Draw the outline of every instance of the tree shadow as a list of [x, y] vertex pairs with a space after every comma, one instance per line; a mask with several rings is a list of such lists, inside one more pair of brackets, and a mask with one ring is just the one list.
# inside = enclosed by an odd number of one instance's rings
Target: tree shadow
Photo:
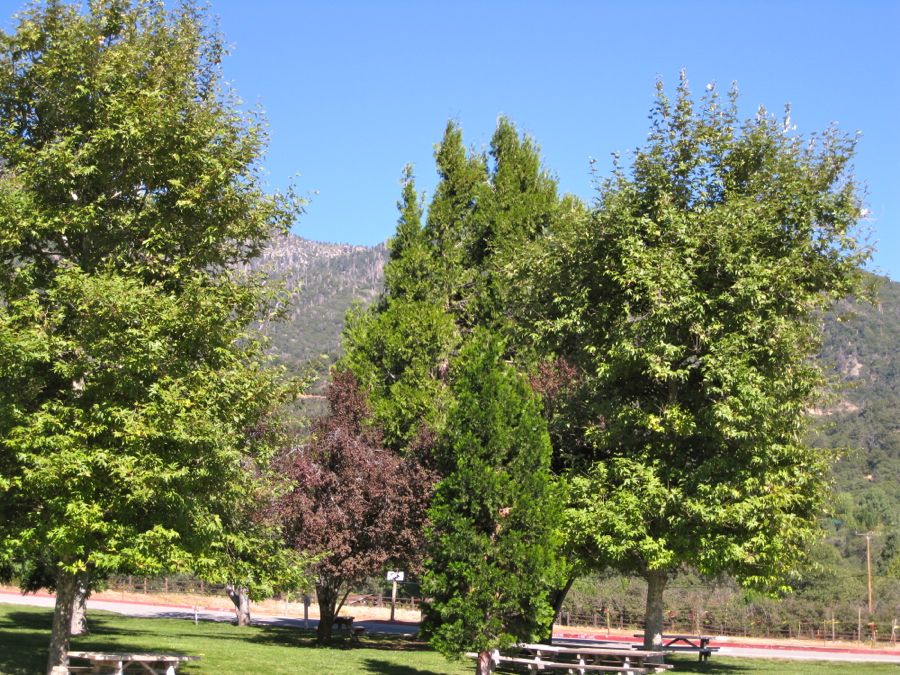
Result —
[[382, 675], [446, 675], [440, 671], [428, 670], [391, 663], [380, 659], [366, 659], [362, 662], [364, 670], [360, 672]]
[[414, 652], [429, 650], [428, 644], [420, 640], [399, 635], [381, 634], [367, 634], [355, 641], [347, 634], [335, 633], [331, 641], [323, 645], [318, 645], [314, 631], [290, 625], [263, 624], [256, 625], [257, 633], [244, 639], [258, 644], [312, 648], [318, 647], [342, 650], [367, 649], [376, 650]]
[[53, 617], [46, 614], [27, 612], [11, 612], [0, 619], [0, 673], [7, 675], [31, 675], [44, 671], [47, 657], [48, 637]]
[[29, 612], [21, 611], [23, 612], [11, 612], [5, 615], [0, 615], [0, 628], [14, 627], [18, 629], [37, 630], [44, 630], [49, 631], [52, 626], [52, 610], [45, 613]]
[[737, 663], [724, 663], [720, 661], [716, 661], [714, 656], [711, 660], [701, 662], [696, 659], [687, 656], [681, 657], [667, 657], [665, 662], [674, 666], [674, 670], [680, 673], [689, 673], [707, 675], [726, 675], [753, 671], [756, 668]]

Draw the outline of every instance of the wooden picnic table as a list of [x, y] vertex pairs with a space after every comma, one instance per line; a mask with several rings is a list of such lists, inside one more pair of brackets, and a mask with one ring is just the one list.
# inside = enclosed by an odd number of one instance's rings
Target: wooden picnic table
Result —
[[[183, 662], [197, 660], [201, 657], [165, 654], [131, 653], [101, 652], [69, 651], [67, 657], [72, 658], [86, 660], [91, 664], [87, 672], [96, 673], [112, 673], [116, 675], [124, 675], [126, 669], [133, 664], [139, 665], [143, 672], [153, 675], [176, 675], [176, 670]], [[70, 672], [79, 672], [82, 668], [74, 667], [69, 667]]]
[[[701, 634], [662, 634], [661, 637], [663, 641], [662, 648], [674, 651], [680, 650], [695, 651], [699, 652], [699, 660], [703, 661], [707, 660], [713, 650], [717, 652], [718, 648], [709, 646], [710, 641], [715, 637]], [[633, 637], [643, 638], [645, 635], [636, 633]]]
[[604, 666], [624, 673], [662, 672], [672, 667], [662, 662], [665, 654], [661, 651], [634, 650], [630, 648], [599, 647], [587, 645], [565, 645], [527, 644], [517, 645], [522, 651], [539, 659], [549, 658], [558, 662], [570, 662], [579, 666]]

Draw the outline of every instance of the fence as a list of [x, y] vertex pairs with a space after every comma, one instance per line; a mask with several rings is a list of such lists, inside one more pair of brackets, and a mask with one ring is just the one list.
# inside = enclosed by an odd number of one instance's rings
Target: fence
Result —
[[[862, 641], [896, 644], [900, 634], [898, 618], [870, 617], [862, 607], [852, 614], [831, 609], [823, 610], [820, 618], [785, 618], [766, 611], [764, 606], [750, 604], [739, 607], [719, 607], [711, 610], [682, 607], [669, 608], [664, 621], [665, 631], [676, 633], [699, 633], [739, 637], [761, 637], [831, 641]], [[108, 586], [111, 590], [145, 594], [176, 593], [211, 595], [224, 595], [226, 585], [208, 583], [194, 577], [184, 575], [161, 577], [115, 576], [109, 579]], [[643, 613], [612, 605], [585, 608], [566, 603], [560, 613], [559, 624], [567, 626], [585, 626], [620, 632], [640, 631], [643, 626]], [[386, 588], [378, 588], [380, 582], [367, 589], [374, 592], [351, 594], [347, 599], [347, 606], [390, 606], [390, 591]], [[417, 609], [423, 600], [414, 594], [418, 589], [417, 584], [401, 584], [396, 606]]]
[[[860, 608], [854, 617], [839, 617], [829, 610], [820, 621], [804, 620], [767, 620], [763, 617], [722, 613], [669, 610], [664, 618], [665, 632], [707, 634], [737, 637], [767, 637], [785, 639], [808, 639], [834, 642], [838, 641], [883, 642], [895, 645], [900, 637], [900, 623], [897, 619], [876, 621], [867, 616], [865, 610]], [[606, 606], [587, 611], [575, 611], [564, 605], [559, 618], [559, 625], [592, 627], [619, 632], [642, 631], [644, 620], [643, 614]]]
[[[187, 575], [155, 577], [149, 577], [129, 575], [116, 575], [107, 580], [107, 588], [111, 591], [150, 594], [186, 594], [216, 596], [225, 594], [225, 584], [207, 582]], [[390, 607], [391, 599], [390, 589], [381, 589], [380, 592], [350, 594], [346, 602], [348, 606]], [[405, 587], [412, 591], [418, 590], [417, 584], [400, 584], [396, 606], [402, 608], [417, 609], [423, 599], [410, 594]], [[281, 594], [275, 599], [284, 600], [289, 599]], [[292, 594], [292, 598], [296, 599], [296, 594]]]

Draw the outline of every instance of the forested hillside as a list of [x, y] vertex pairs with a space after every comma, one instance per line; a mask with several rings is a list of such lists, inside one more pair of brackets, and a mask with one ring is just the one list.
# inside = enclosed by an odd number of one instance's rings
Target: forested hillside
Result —
[[[900, 513], [900, 326], [900, 284], [883, 278], [880, 283], [876, 305], [846, 300], [826, 319], [823, 356], [837, 384], [836, 398], [826, 409], [816, 411], [815, 441], [829, 447], [850, 449], [836, 467], [839, 490], [857, 503], [867, 494], [866, 503], [875, 500]], [[340, 335], [345, 313], [356, 302], [366, 304], [374, 300], [381, 290], [387, 246], [369, 247], [322, 243], [287, 235], [268, 248], [256, 266], [283, 280], [294, 293], [286, 321], [268, 327], [278, 359], [294, 364], [312, 361], [331, 363], [338, 352]]]
[[877, 302], [873, 305], [849, 301], [841, 302], [827, 322], [823, 358], [831, 368], [838, 385], [836, 401], [825, 410], [820, 421], [820, 439], [829, 446], [855, 449], [838, 464], [837, 473], [841, 488], [857, 497], [866, 492], [882, 493], [894, 503], [900, 505], [900, 284], [884, 279], [879, 287]]
[[332, 363], [339, 350], [339, 340], [346, 311], [356, 302], [366, 304], [372, 301], [381, 290], [384, 266], [387, 256], [385, 245], [368, 247], [316, 242], [289, 234], [276, 240], [255, 263], [255, 267], [284, 282], [292, 296], [285, 321], [272, 324], [266, 328], [272, 340], [273, 350], [278, 359], [284, 363], [295, 365], [312, 362], [316, 365]]

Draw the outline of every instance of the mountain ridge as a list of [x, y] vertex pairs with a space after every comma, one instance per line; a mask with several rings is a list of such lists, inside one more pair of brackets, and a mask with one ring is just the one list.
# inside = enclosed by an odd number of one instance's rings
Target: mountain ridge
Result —
[[[878, 276], [879, 285], [874, 305], [852, 299], [841, 301], [823, 320], [824, 336], [820, 358], [830, 378], [840, 384], [830, 405], [815, 411], [810, 442], [831, 448], [855, 448], [834, 467], [839, 489], [856, 497], [877, 487], [900, 513], [900, 353], [900, 283]], [[276, 360], [286, 364], [315, 363], [323, 373], [340, 354], [340, 336], [347, 310], [356, 303], [365, 305], [377, 300], [382, 288], [384, 266], [389, 256], [387, 243], [372, 246], [326, 243], [287, 234], [274, 240], [252, 267], [282, 281], [294, 297], [283, 322], [273, 324], [268, 330]]]

